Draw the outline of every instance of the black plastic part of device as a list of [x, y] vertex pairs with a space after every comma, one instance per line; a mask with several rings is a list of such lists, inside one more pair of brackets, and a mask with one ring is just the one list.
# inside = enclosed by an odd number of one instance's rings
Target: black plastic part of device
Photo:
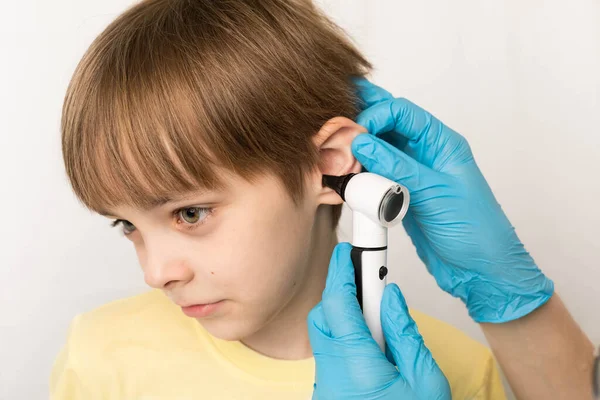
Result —
[[323, 175], [322, 181], [323, 185], [328, 187], [334, 190], [339, 194], [343, 201], [345, 201], [345, 189], [348, 183], [353, 176], [357, 174], [352, 173], [350, 174], [341, 176]]
[[355, 282], [357, 290], [357, 298], [362, 312], [363, 309], [362, 292], [362, 253], [366, 250], [358, 247], [353, 247], [351, 251], [351, 260], [353, 264], [355, 272]]
[[379, 279], [382, 280], [385, 278], [388, 272], [388, 269], [384, 266], [382, 266], [379, 271]]
[[388, 204], [386, 204], [384, 214], [384, 218], [386, 222], [390, 222], [394, 220], [398, 215], [401, 211], [404, 203], [404, 192], [400, 192], [392, 197]]
[[[384, 247], [370, 248], [357, 247], [353, 246], [351, 250], [351, 260], [355, 270], [355, 282], [357, 290], [357, 299], [359, 303], [361, 310], [363, 310], [362, 270], [362, 253], [369, 251], [377, 251], [386, 250], [387, 246]], [[383, 270], [385, 270], [385, 275], [387, 275], [387, 268], [384, 266], [382, 266], [379, 271], [379, 275], [381, 280], [384, 278], [381, 275]]]

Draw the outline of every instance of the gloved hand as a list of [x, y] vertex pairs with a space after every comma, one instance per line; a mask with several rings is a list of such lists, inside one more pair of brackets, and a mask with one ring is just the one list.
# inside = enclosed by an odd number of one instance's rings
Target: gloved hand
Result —
[[350, 257], [351, 245], [345, 242], [336, 246], [331, 259], [326, 285], [321, 302], [308, 315], [308, 332], [316, 364], [316, 380], [313, 399], [324, 400], [340, 399], [375, 400], [414, 400], [419, 399], [446, 400], [452, 398], [447, 380], [432, 357], [408, 312], [405, 301], [397, 285], [391, 284], [386, 287], [381, 304], [381, 321], [390, 356], [396, 362], [397, 368], [388, 360], [372, 337], [363, 317], [356, 295], [353, 264]]
[[427, 112], [405, 99], [395, 98], [388, 92], [364, 79], [360, 79], [355, 82], [366, 107], [357, 118], [357, 123], [365, 127], [369, 133], [357, 136], [352, 143], [353, 154], [368, 171], [387, 177], [407, 187], [411, 195], [411, 204], [403, 224], [417, 250], [419, 256], [442, 289], [463, 301], [474, 321], [498, 323], [510, 321], [524, 316], [547, 302], [554, 292], [553, 282], [544, 276], [517, 236], [513, 227], [502, 210], [476, 163], [466, 139]]

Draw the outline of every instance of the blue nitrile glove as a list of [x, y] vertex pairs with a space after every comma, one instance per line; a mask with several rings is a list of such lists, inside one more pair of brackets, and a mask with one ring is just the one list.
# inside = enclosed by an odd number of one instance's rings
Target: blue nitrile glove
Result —
[[411, 195], [411, 204], [403, 224], [417, 250], [419, 256], [442, 289], [463, 301], [476, 322], [502, 323], [522, 317], [547, 302], [554, 292], [554, 283], [542, 273], [517, 236], [514, 229], [498, 203], [475, 161], [469, 145], [465, 139], [424, 110], [405, 99], [395, 98], [388, 92], [364, 79], [356, 80], [359, 94], [366, 106], [357, 118], [357, 123], [365, 127], [369, 133], [357, 136], [352, 143], [353, 154], [368, 171], [387, 177], [407, 187]]
[[397, 285], [391, 284], [386, 287], [381, 304], [381, 321], [390, 356], [395, 362], [398, 368], [389, 362], [371, 335], [364, 319], [357, 299], [353, 265], [350, 256], [351, 244], [342, 242], [336, 246], [331, 259], [326, 285], [321, 302], [308, 315], [308, 331], [316, 365], [315, 388], [312, 399], [325, 400], [343, 399], [370, 400], [425, 400], [446, 400], [452, 398], [447, 380], [432, 357], [408, 311], [405, 301]]

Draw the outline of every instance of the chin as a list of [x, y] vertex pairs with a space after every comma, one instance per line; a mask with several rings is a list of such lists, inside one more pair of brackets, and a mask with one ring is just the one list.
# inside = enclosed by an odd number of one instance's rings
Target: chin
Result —
[[227, 341], [240, 341], [250, 336], [261, 328], [247, 321], [242, 322], [225, 318], [221, 319], [216, 319], [212, 320], [204, 319], [199, 319], [198, 321], [208, 333], [219, 339]]

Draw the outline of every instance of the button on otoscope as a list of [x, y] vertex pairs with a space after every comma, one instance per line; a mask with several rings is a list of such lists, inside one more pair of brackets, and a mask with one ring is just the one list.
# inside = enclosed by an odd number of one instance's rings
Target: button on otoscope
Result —
[[385, 278], [388, 272], [388, 269], [384, 266], [382, 266], [379, 271], [379, 279], [382, 280]]

